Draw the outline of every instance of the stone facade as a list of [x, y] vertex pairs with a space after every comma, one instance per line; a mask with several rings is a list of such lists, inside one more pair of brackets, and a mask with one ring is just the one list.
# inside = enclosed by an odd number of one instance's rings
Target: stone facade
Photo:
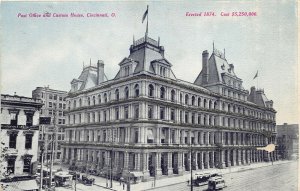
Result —
[[37, 163], [38, 137], [39, 121], [39, 110], [42, 106], [42, 101], [30, 98], [14, 95], [15, 96], [1, 94], [1, 176], [1, 180], [10, 177], [29, 176], [36, 173], [33, 171], [35, 170]]
[[[72, 87], [67, 99], [67, 115], [62, 159], [64, 163], [95, 170], [102, 174], [112, 174], [116, 177], [131, 173], [136, 177], [146, 181], [154, 177], [178, 175], [189, 172], [191, 168], [195, 170], [221, 168], [265, 161], [276, 160], [277, 154], [256, 150], [256, 147], [275, 142], [275, 111], [267, 99], [263, 104], [248, 99], [249, 91], [243, 89], [241, 80], [234, 74], [233, 65], [228, 65], [226, 59], [214, 51], [209, 58], [209, 52], [204, 50], [202, 62], [208, 69], [203, 69], [194, 83], [190, 83], [176, 78], [172, 70], [172, 64], [164, 57], [164, 47], [160, 46], [160, 42], [146, 36], [134, 42], [130, 47], [130, 55], [119, 63], [120, 69], [113, 80], [96, 80], [103, 79], [104, 71], [103, 61], [98, 61], [97, 66], [92, 65], [84, 69], [83, 73], [97, 74], [94, 78], [87, 82], [75, 78], [72, 82]], [[84, 88], [84, 84], [89, 84], [88, 88]], [[260, 91], [253, 88], [254, 93]]]

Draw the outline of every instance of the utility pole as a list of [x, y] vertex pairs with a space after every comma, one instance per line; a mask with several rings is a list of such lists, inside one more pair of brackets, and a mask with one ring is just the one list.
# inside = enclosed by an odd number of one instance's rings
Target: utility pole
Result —
[[43, 164], [44, 156], [43, 158], [45, 145], [44, 140], [44, 127], [42, 124], [42, 140], [41, 155], [41, 162], [40, 177], [40, 185], [39, 190], [42, 191], [43, 183]]
[[54, 107], [54, 116], [53, 120], [54, 130], [52, 133], [52, 140], [51, 147], [52, 145], [51, 153], [51, 157], [50, 172], [50, 179], [49, 186], [51, 189], [52, 184], [52, 180], [53, 176], [52, 175], [53, 167], [53, 163], [54, 157], [53, 159], [54, 154], [54, 150], [56, 135], [56, 104]]
[[192, 145], [190, 145], [190, 170], [191, 172], [190, 177], [191, 181], [190, 179], [191, 188], [191, 191], [193, 191], [193, 166], [192, 151]]

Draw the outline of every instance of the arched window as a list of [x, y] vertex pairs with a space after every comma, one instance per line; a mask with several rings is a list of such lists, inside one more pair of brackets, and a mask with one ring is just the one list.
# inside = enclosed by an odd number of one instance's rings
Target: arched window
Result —
[[185, 104], [188, 104], [189, 102], [189, 97], [187, 93], [185, 96]]
[[101, 104], [101, 95], [99, 93], [98, 98], [98, 104]]
[[236, 108], [234, 104], [233, 109], [234, 114], [236, 112]]
[[93, 105], [97, 104], [96, 103], [96, 100], [94, 95], [93, 97]]
[[154, 87], [151, 83], [148, 88], [149, 88], [148, 91], [148, 96], [150, 97], [154, 97]]
[[231, 106], [232, 105], [228, 104], [228, 112], [231, 112]]
[[162, 76], [163, 71], [163, 67], [160, 67], [160, 75]]
[[194, 107], [195, 103], [195, 98], [196, 97], [192, 96], [192, 104]]
[[104, 97], [104, 101], [106, 104], [108, 100], [107, 99], [107, 94], [105, 92]]
[[217, 109], [217, 101], [215, 101], [214, 104], [214, 109]]
[[90, 106], [90, 97], [88, 97], [88, 106]]
[[160, 89], [160, 97], [161, 99], [165, 99], [165, 89], [166, 88], [162, 87]]
[[213, 108], [212, 107], [212, 101], [210, 99], [209, 104], [209, 109]]
[[203, 101], [203, 107], [206, 108], [208, 106], [206, 104], [207, 100], [205, 98]]
[[163, 75], [165, 78], [166, 74], [166, 68], [163, 68]]
[[73, 104], [73, 108], [76, 108], [76, 100], [74, 100]]
[[171, 101], [174, 102], [175, 102], [175, 90], [171, 90]]
[[119, 89], [116, 89], [115, 94], [115, 98], [118, 102], [119, 98]]
[[223, 101], [222, 105], [222, 109], [224, 112], [225, 108], [225, 103]]
[[68, 110], [70, 110], [71, 104], [70, 100], [69, 102], [68, 100]]
[[135, 97], [139, 97], [139, 85], [137, 83], [134, 88], [135, 92]]
[[181, 92], [180, 95], [180, 103], [183, 103], [183, 96]]
[[199, 96], [198, 101], [198, 107], [202, 106], [201, 105], [201, 98]]
[[125, 97], [125, 99], [128, 99], [129, 97], [129, 88], [127, 87], [126, 86], [124, 91]]
[[82, 101], [80, 97], [79, 102], [79, 107], [83, 106], [82, 105]]

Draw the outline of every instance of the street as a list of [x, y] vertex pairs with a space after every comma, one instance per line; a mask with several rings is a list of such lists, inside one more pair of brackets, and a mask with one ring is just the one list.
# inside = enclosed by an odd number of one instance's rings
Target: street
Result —
[[[229, 191], [283, 191], [281, 190], [297, 191], [297, 162], [293, 160], [293, 162], [282, 164], [264, 167], [259, 168], [245, 171], [226, 174], [223, 176], [225, 180], [227, 187], [222, 190]], [[164, 190], [183, 191], [190, 190], [190, 187], [185, 183], [181, 183], [163, 187], [150, 190], [157, 191], [166, 191]], [[193, 191], [202, 191], [206, 190], [207, 186], [203, 186], [199, 187], [194, 187]]]

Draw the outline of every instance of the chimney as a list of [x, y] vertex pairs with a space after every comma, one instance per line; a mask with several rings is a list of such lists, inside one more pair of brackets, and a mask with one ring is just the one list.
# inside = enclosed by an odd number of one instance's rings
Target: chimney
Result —
[[164, 46], [159, 46], [159, 50], [160, 48], [159, 52], [164, 58], [164, 50], [165, 52]]
[[202, 80], [202, 84], [207, 84], [208, 82], [209, 71], [208, 66], [208, 60], [209, 54], [207, 50], [205, 50], [204, 52], [203, 50], [202, 57], [202, 69], [203, 73]]
[[103, 82], [104, 82], [104, 62], [102, 60], [98, 60], [97, 65], [97, 85], [98, 85]]

